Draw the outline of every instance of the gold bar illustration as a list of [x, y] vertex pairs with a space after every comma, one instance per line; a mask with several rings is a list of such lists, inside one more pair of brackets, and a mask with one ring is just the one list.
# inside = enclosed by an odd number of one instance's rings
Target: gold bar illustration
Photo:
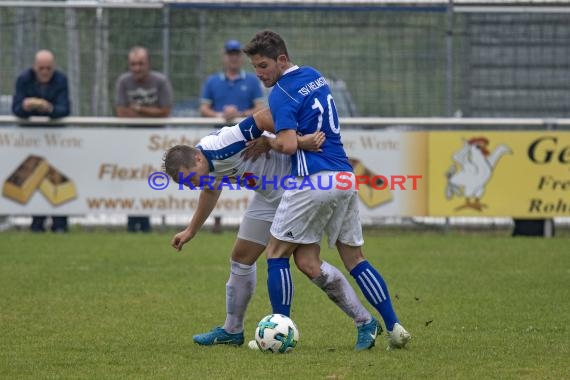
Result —
[[45, 176], [48, 172], [49, 166], [47, 162], [43, 157], [31, 155], [26, 158], [10, 176], [4, 181], [2, 195], [6, 197], [23, 204], [26, 204]]
[[39, 187], [41, 192], [52, 205], [57, 206], [70, 200], [74, 199], [77, 195], [75, 184], [66, 176], [52, 166], [49, 166], [49, 170]]

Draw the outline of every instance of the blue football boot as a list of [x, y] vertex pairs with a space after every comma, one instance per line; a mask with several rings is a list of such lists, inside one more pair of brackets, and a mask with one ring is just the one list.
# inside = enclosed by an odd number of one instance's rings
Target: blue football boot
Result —
[[372, 319], [369, 323], [362, 325], [357, 328], [358, 331], [357, 340], [355, 347], [355, 351], [360, 351], [372, 348], [375, 344], [375, 340], [378, 334], [382, 332], [382, 329], [379, 325], [377, 320], [373, 316]]
[[241, 346], [244, 342], [244, 337], [243, 332], [232, 334], [228, 333], [221, 327], [216, 327], [209, 332], [193, 336], [193, 341], [198, 344], [207, 346], [211, 345], [222, 344], [232, 345], [237, 346]]

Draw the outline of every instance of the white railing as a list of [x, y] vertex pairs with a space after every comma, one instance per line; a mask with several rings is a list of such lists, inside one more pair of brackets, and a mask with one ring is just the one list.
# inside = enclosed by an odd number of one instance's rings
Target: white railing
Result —
[[[369, 127], [404, 126], [442, 127], [451, 126], [474, 127], [508, 126], [519, 127], [535, 127], [539, 129], [556, 129], [557, 126], [566, 127], [570, 126], [570, 119], [562, 118], [460, 118], [426, 117], [394, 118], [388, 117], [352, 117], [339, 119], [342, 126], [365, 126]], [[47, 126], [51, 125], [84, 126], [91, 126], [95, 127], [106, 126], [162, 126], [166, 125], [173, 126], [208, 126], [231, 125], [239, 121], [228, 122], [221, 118], [184, 117], [162, 118], [127, 118], [105, 117], [68, 117], [54, 120], [44, 117], [33, 117], [29, 119], [22, 119], [11, 116], [0, 116], [0, 126], [5, 125]]]

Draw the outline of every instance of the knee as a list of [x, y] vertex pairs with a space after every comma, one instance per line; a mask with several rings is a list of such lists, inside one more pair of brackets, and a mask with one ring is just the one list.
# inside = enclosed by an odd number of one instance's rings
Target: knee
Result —
[[303, 273], [310, 279], [314, 279], [320, 276], [321, 272], [321, 264], [320, 260], [307, 260], [299, 259], [295, 256], [295, 263], [298, 269]]
[[256, 262], [259, 257], [263, 252], [265, 248], [263, 245], [238, 238], [235, 243], [231, 253], [231, 261], [237, 262], [241, 264], [252, 265]]
[[256, 253], [258, 252], [241, 251], [237, 250], [237, 251], [234, 250], [231, 255], [231, 260], [233, 261], [241, 264], [252, 265], [256, 262], [259, 256], [260, 255]]

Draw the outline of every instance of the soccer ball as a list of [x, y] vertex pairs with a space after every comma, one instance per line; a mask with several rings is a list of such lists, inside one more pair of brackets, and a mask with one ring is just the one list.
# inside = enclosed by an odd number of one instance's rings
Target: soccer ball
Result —
[[298, 329], [294, 322], [287, 316], [280, 314], [272, 314], [265, 317], [259, 322], [255, 332], [255, 340], [260, 350], [265, 352], [282, 353], [291, 352], [297, 344], [299, 337]]

